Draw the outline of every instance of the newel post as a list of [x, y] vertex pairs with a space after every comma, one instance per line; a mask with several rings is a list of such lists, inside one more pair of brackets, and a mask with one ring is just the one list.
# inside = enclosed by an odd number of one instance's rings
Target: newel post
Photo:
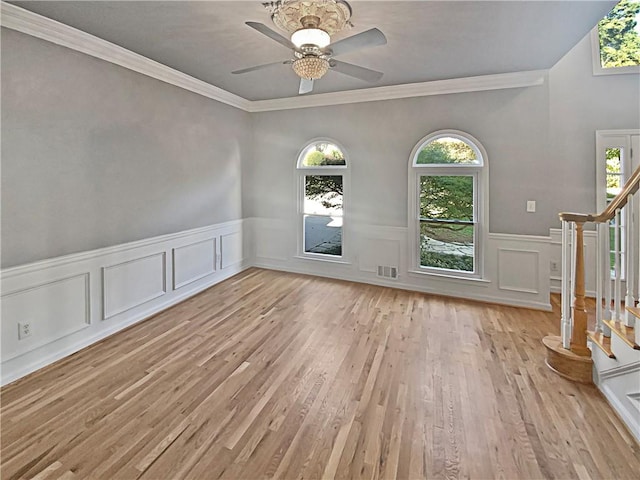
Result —
[[582, 356], [590, 356], [591, 352], [587, 346], [587, 315], [585, 301], [585, 283], [584, 260], [584, 249], [583, 230], [584, 222], [576, 222], [575, 253], [575, 265], [574, 296], [572, 308], [572, 330], [571, 335], [570, 350], [577, 355]]

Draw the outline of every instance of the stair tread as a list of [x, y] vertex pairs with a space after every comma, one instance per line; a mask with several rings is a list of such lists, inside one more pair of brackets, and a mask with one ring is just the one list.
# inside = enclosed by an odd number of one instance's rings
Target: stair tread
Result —
[[619, 321], [609, 320], [604, 320], [604, 323], [610, 327], [612, 331], [616, 334], [627, 344], [633, 349], [640, 350], [640, 345], [635, 343], [635, 337], [634, 328], [627, 326], [623, 323]]
[[589, 331], [588, 336], [592, 341], [596, 345], [610, 358], [614, 359], [616, 358], [611, 348], [611, 339], [608, 337], [606, 337], [601, 333]]

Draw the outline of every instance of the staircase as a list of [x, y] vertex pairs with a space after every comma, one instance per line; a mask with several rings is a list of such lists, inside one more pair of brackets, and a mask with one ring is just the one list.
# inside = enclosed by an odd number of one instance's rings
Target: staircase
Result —
[[[595, 383], [640, 443], [640, 319], [640, 309], [636, 306], [640, 295], [640, 192], [640, 167], [629, 179], [621, 191], [601, 214], [561, 213], [562, 235], [561, 336], [547, 336], [542, 340], [547, 350], [546, 363], [552, 370], [566, 378], [583, 383]], [[595, 324], [589, 331], [585, 303], [585, 267], [594, 269], [596, 274]], [[596, 265], [585, 266], [583, 231], [586, 224], [594, 224], [597, 231]]]

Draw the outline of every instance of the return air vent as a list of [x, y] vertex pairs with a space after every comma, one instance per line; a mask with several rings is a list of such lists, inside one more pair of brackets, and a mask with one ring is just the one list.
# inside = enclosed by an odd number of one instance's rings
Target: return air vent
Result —
[[397, 267], [389, 266], [378, 266], [377, 269], [377, 276], [380, 277], [384, 278], [397, 279], [398, 277], [398, 271]]

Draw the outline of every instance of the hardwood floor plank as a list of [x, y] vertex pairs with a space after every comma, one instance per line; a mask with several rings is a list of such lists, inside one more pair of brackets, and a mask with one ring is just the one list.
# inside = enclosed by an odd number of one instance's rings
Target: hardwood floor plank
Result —
[[640, 449], [596, 388], [570, 383], [546, 369], [541, 337], [559, 332], [559, 301], [552, 297], [553, 312], [538, 312], [315, 277], [252, 268], [180, 304], [1, 389], [2, 478], [181, 479], [323, 478], [328, 479], [506, 478], [636, 478], [640, 467]]

